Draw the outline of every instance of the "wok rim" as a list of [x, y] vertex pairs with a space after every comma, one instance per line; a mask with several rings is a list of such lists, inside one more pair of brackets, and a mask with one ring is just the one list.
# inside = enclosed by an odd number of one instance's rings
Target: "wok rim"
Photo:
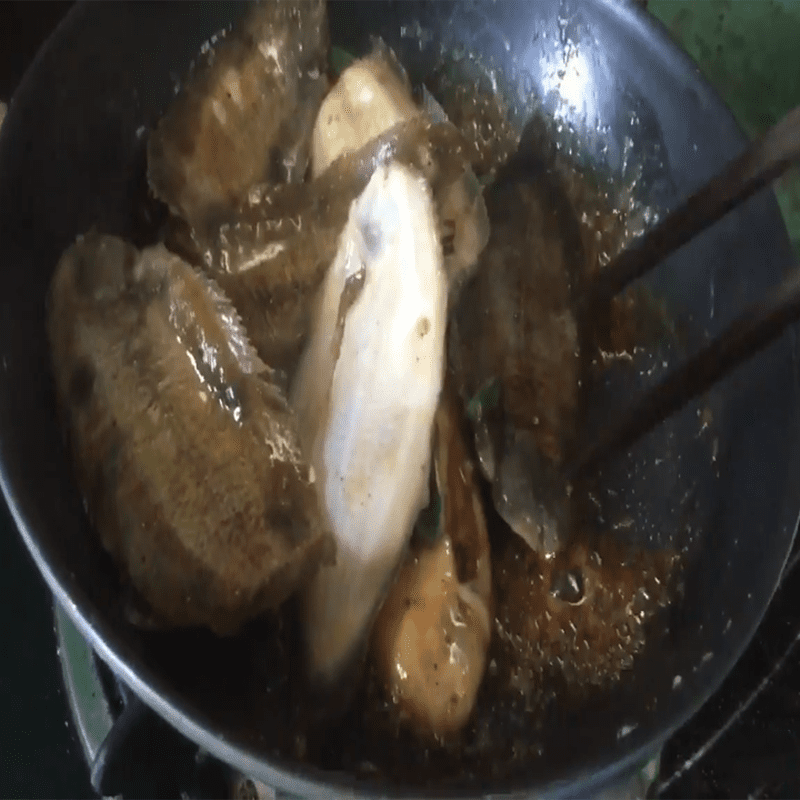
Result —
[[[52, 595], [96, 653], [143, 702], [190, 740], [241, 773], [262, 780], [277, 789], [304, 796], [330, 796], [345, 790], [351, 796], [370, 796], [370, 792], [386, 797], [472, 797], [476, 794], [457, 789], [424, 789], [399, 783], [385, 784], [361, 780], [351, 774], [325, 771], [311, 764], [303, 764], [280, 757], [265, 759], [248, 746], [231, 743], [202, 720], [196, 709], [185, 708], [182, 699], [124, 643], [116, 640], [115, 627], [98, 616], [78, 586], [75, 592], [67, 588], [71, 578], [59, 566], [53, 567], [41, 550], [35, 534], [16, 504], [14, 487], [8, 477], [4, 452], [0, 447], [0, 489], [18, 531]], [[793, 528], [777, 579], [769, 591], [767, 601], [753, 617], [752, 625], [740, 638], [727, 659], [718, 663], [703, 689], [677, 713], [668, 714], [669, 723], [655, 730], [648, 740], [612, 761], [601, 758], [584, 765], [580, 772], [539, 786], [516, 777], [499, 781], [486, 796], [521, 797], [536, 791], [541, 798], [596, 792], [654, 755], [672, 734], [687, 723], [719, 689], [754, 638], [777, 589], [797, 535], [800, 502], [794, 512]], [[745, 147], [748, 140], [731, 111], [691, 58], [671, 38], [666, 28], [633, 0], [593, 0], [657, 56], [658, 60], [705, 92], [711, 103], [710, 114], [723, 114]], [[9, 102], [4, 128], [15, 113], [15, 97], [31, 93], [41, 61], [91, 3], [81, 0], [67, 12], [36, 54]], [[799, 344], [792, 328], [783, 335], [792, 334], [793, 384], [800, 389], [797, 367]], [[795, 461], [800, 450], [798, 440]]]

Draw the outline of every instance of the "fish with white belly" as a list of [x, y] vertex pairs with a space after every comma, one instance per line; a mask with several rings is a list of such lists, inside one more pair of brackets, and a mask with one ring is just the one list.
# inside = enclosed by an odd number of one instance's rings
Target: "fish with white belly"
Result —
[[433, 422], [443, 381], [447, 291], [442, 252], [430, 189], [422, 178], [404, 166], [392, 163], [378, 167], [364, 191], [352, 205], [337, 253], [318, 298], [314, 327], [293, 387], [292, 402], [298, 416], [302, 446], [315, 471], [322, 509], [337, 545], [336, 564], [322, 569], [304, 591], [302, 603], [310, 677], [318, 684], [330, 685], [361, 655], [370, 628], [407, 545], [418, 513], [426, 505]]
[[[377, 39], [370, 53], [344, 70], [336, 84], [323, 100], [313, 131], [311, 164], [313, 176], [319, 176], [344, 154], [355, 151], [400, 123], [408, 122], [421, 115], [429, 117], [433, 122], [453, 128], [442, 109], [430, 94], [425, 92], [424, 108], [419, 107], [412, 98], [410, 81], [389, 46]], [[477, 261], [489, 238], [489, 222], [479, 183], [463, 153], [452, 152], [433, 167], [434, 177], [431, 183], [444, 251], [444, 265], [453, 296], [472, 273]]]

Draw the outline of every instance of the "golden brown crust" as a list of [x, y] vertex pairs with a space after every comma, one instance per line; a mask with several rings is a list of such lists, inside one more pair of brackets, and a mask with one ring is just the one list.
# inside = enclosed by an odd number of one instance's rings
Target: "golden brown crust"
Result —
[[[223, 324], [212, 312], [220, 298], [210, 298], [207, 280], [162, 248], [141, 255], [113, 238], [89, 236], [65, 253], [53, 279], [49, 325], [58, 398], [66, 421], [79, 483], [101, 541], [162, 622], [172, 625], [207, 625], [220, 634], [232, 632], [246, 620], [283, 602], [330, 552], [330, 542], [319, 522], [316, 493], [297, 443], [296, 420], [278, 391], [268, 383], [255, 354], [231, 345], [235, 320]], [[95, 263], [95, 287], [86, 294], [75, 286], [79, 263]], [[129, 276], [113, 285], [105, 278], [120, 271], [107, 265], [124, 250]], [[149, 254], [155, 271], [163, 270], [163, 277], [137, 275]]]
[[215, 47], [200, 54], [198, 64], [160, 122], [148, 143], [149, 180], [155, 194], [170, 206], [172, 211], [194, 225], [202, 226], [221, 209], [245, 199], [249, 187], [262, 180], [302, 181], [308, 164], [312, 124], [328, 85], [326, 74], [328, 25], [324, 0], [283, 0], [257, 4], [236, 28]]

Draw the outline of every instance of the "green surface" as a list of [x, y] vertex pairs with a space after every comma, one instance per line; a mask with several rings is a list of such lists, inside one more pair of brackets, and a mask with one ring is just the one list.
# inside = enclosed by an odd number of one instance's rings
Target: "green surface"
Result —
[[351, 64], [355, 61], [355, 57], [344, 49], [334, 45], [330, 49], [330, 53], [329, 58], [332, 69], [335, 75], [339, 75]]
[[[703, 73], [721, 95], [749, 137], [757, 136], [800, 102], [800, 0], [649, 0], [648, 10], [668, 27], [675, 39], [697, 63]], [[776, 184], [775, 189], [796, 254], [800, 259], [800, 167], [796, 166]]]

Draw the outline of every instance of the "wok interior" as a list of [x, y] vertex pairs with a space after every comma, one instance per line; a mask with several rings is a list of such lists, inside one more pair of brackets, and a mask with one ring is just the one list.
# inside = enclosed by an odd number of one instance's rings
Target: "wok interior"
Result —
[[[293, 772], [306, 769], [272, 753], [290, 712], [286, 692], [272, 690], [284, 681], [293, 655], [280, 649], [269, 620], [255, 623], [242, 635], [226, 641], [198, 631], [143, 633], [124, 622], [116, 571], [91, 534], [74, 483], [56, 419], [44, 325], [44, 296], [62, 249], [98, 220], [107, 232], [130, 233], [131, 215], [141, 197], [146, 131], [173, 95], [174, 84], [203, 42], [241, 12], [239, 5], [90, 5], [74, 10], [34, 67], [13, 102], [0, 142], [0, 218], [4, 247], [0, 324], [3, 379], [0, 385], [0, 447], [4, 488], [28, 542], [85, 622], [126, 667], [213, 734]], [[545, 726], [545, 759], [533, 760], [518, 780], [539, 785], [608, 768], [663, 738], [714, 690], [760, 621], [791, 544], [799, 505], [798, 400], [794, 332], [789, 334], [605, 469], [600, 485], [618, 492], [611, 511], [632, 518], [637, 543], [679, 549], [685, 558], [683, 597], [660, 619], [635, 670], [612, 691], [576, 711], [556, 710]], [[332, 3], [331, 41], [355, 53], [367, 49], [369, 34], [383, 35], [416, 80], [429, 73], [445, 51], [466, 75], [495, 75], [521, 124], [538, 107], [555, 119], [554, 136], [576, 158], [618, 182], [642, 168], [635, 192], [644, 203], [666, 210], [740, 151], [743, 139], [725, 108], [695, 76], [691, 67], [631, 10], [601, 3], [546, 3]], [[678, 321], [688, 350], [729, 321], [743, 303], [776, 282], [792, 257], [773, 196], [762, 194], [669, 259], [647, 281]], [[681, 356], [674, 348], [644, 356], [642, 386]], [[620, 406], [633, 386], [610, 386], [602, 406]], [[710, 428], [701, 434], [698, 409], [709, 409]]]

